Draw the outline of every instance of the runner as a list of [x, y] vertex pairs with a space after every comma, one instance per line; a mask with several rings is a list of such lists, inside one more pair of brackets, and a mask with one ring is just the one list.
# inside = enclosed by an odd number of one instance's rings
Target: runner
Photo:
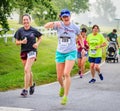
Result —
[[[86, 33], [87, 32], [86, 28], [82, 28], [81, 33], [82, 38], [83, 38], [85, 49], [86, 53], [85, 51], [85, 55], [82, 56], [81, 52], [82, 50], [81, 43], [80, 42], [81, 38], [79, 41], [79, 36], [76, 41], [77, 45], [77, 50], [78, 48], [77, 54], [78, 62], [78, 66], [79, 70], [78, 73], [80, 76], [80, 78], [82, 78], [85, 71], [85, 64], [88, 54], [88, 49], [89, 47], [87, 42], [86, 39], [87, 38]], [[80, 71], [80, 69], [81, 69], [81, 70]]]
[[[76, 39], [76, 35], [79, 36], [80, 36], [82, 42], [82, 39], [80, 35], [80, 28], [75, 24], [71, 22], [70, 23], [71, 16], [70, 11], [66, 9], [63, 9], [60, 13], [60, 17], [61, 21], [49, 22], [46, 25], [45, 23], [45, 28], [52, 28], [56, 30], [57, 30], [58, 36], [58, 45], [56, 53], [56, 66], [57, 74], [57, 78], [59, 82], [61, 87], [60, 89], [59, 96], [62, 97], [61, 103], [62, 105], [66, 105], [68, 98], [67, 98], [70, 87], [71, 80], [70, 78], [70, 74], [73, 67], [76, 59], [77, 57]], [[85, 46], [82, 43], [83, 47]], [[84, 53], [84, 49], [82, 52]]]
[[103, 76], [100, 70], [99, 64], [101, 63], [102, 55], [102, 48], [106, 46], [106, 42], [104, 36], [102, 34], [98, 33], [99, 31], [99, 27], [98, 25], [94, 25], [92, 28], [92, 33], [88, 35], [87, 40], [87, 41], [89, 45], [89, 57], [90, 67], [92, 78], [89, 82], [90, 83], [95, 83], [96, 79], [94, 79], [95, 77], [95, 71], [97, 71], [99, 76], [101, 80], [103, 80]]
[[[40, 44], [42, 34], [39, 32], [34, 28], [30, 25], [31, 19], [29, 15], [27, 14], [26, 14], [22, 16], [23, 26], [24, 27], [22, 27], [16, 31], [15, 35], [14, 36], [16, 40], [16, 45], [21, 45], [21, 52], [20, 54], [21, 58], [24, 68], [24, 88], [21, 93], [21, 95], [25, 97], [26, 95], [27, 97], [28, 91], [28, 87], [29, 89], [29, 93], [31, 96], [34, 92], [35, 83], [33, 83], [33, 77], [32, 73], [31, 68], [33, 64], [36, 59], [38, 45]], [[36, 43], [36, 38], [38, 39]]]

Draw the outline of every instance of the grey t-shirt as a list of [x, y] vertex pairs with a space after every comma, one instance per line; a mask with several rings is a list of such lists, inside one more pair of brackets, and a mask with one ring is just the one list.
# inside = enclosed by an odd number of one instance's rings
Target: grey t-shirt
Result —
[[80, 35], [80, 29], [76, 24], [72, 23], [69, 23], [71, 24], [67, 26], [62, 23], [64, 22], [59, 22], [61, 23], [61, 27], [54, 26], [54, 29], [57, 30], [58, 36], [58, 44], [57, 51], [63, 53], [68, 53], [72, 51], [77, 50], [76, 45], [76, 37], [79, 33]]
[[36, 43], [36, 36], [38, 38], [42, 36], [42, 34], [36, 29], [32, 27], [29, 28], [31, 29], [25, 30], [24, 27], [21, 27], [21, 28], [17, 30], [14, 36], [17, 40], [23, 40], [25, 37], [27, 40], [27, 44], [21, 44], [21, 52], [26, 52], [33, 51], [37, 51], [35, 50], [37, 49], [33, 48], [33, 44]]

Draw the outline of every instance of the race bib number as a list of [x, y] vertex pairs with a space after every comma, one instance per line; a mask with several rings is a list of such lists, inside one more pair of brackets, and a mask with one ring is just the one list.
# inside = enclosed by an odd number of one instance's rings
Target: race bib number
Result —
[[36, 52], [34, 51], [30, 51], [27, 55], [28, 58], [36, 58]]
[[91, 49], [91, 54], [96, 54], [96, 50], [95, 49]]
[[111, 38], [113, 39], [111, 40], [115, 42], [116, 39], [115, 38]]
[[71, 41], [70, 37], [60, 37], [60, 41], [59, 41], [61, 45], [66, 46], [68, 46], [69, 45]]

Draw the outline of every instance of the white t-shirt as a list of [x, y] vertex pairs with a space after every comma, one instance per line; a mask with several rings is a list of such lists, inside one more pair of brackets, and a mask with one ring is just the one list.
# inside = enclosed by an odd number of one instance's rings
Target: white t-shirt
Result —
[[58, 27], [54, 26], [54, 29], [57, 30], [58, 36], [58, 44], [57, 51], [63, 53], [68, 53], [72, 51], [77, 50], [76, 45], [76, 37], [79, 33], [80, 35], [80, 30], [79, 26], [75, 25], [77, 24], [71, 23], [69, 23], [71, 24], [67, 26], [63, 24], [65, 23], [61, 22], [61, 27]]

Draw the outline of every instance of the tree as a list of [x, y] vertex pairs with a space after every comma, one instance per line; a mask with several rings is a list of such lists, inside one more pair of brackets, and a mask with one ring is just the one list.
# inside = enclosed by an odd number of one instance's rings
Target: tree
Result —
[[32, 14], [36, 24], [41, 25], [45, 24], [47, 21], [55, 20], [57, 17], [57, 10], [56, 12], [55, 7], [53, 3], [54, 2], [48, 1], [50, 2], [42, 1], [40, 5], [38, 4], [34, 5], [36, 6]]
[[[10, 0], [2, 0], [0, 3], [0, 24], [4, 30], [3, 29], [3, 33], [4, 33], [9, 30], [9, 26], [7, 20], [8, 15], [9, 17], [11, 10], [12, 12], [12, 6], [11, 8]], [[0, 31], [0, 34], [2, 34], [2, 31]]]
[[36, 8], [38, 5], [40, 9], [42, 5], [43, 6], [47, 9], [44, 9], [48, 12], [47, 13], [45, 17], [46, 18], [54, 18], [58, 15], [57, 14], [54, 10], [54, 9], [51, 4], [50, 5], [51, 0], [2, 0], [0, 3], [0, 24], [2, 27], [3, 28], [9, 29], [9, 26], [7, 21], [7, 17], [11, 15], [9, 14], [11, 14], [13, 10], [15, 10], [19, 11], [20, 18], [19, 23], [21, 23], [21, 17], [23, 14], [24, 13], [29, 13], [29, 14], [33, 13], [35, 8]]
[[66, 8], [73, 12], [79, 14], [77, 13], [84, 12], [89, 9], [89, 0], [52, 0], [57, 7], [58, 7], [58, 11], [59, 11], [64, 8]]
[[[37, 24], [42, 25], [46, 22], [49, 21], [56, 20], [59, 16], [60, 10], [64, 8], [66, 8], [70, 10], [71, 12], [78, 13], [83, 12], [87, 10], [88, 10], [89, 6], [88, 8], [89, 3], [88, 5], [88, 0], [81, 0], [83, 1], [79, 0], [74, 0], [76, 1], [72, 0], [51, 0], [51, 2], [49, 2], [49, 5], [46, 5], [44, 6], [43, 4], [45, 4], [43, 1], [43, 3], [42, 6], [40, 6], [36, 7], [35, 12], [37, 12], [32, 15], [34, 15], [34, 19]], [[54, 10], [55, 11], [51, 11], [52, 7]], [[44, 7], [47, 6], [48, 7], [50, 8], [48, 8]], [[52, 15], [52, 17], [48, 17], [51, 15]]]
[[[88, 1], [90, 0], [74, 0], [76, 1], [72, 0], [1, 0], [0, 5], [0, 24], [3, 28], [7, 28], [8, 29], [7, 17], [11, 14], [13, 10], [15, 10], [19, 11], [20, 19], [19, 23], [21, 23], [21, 17], [23, 14], [24, 13], [28, 13], [34, 15], [33, 17], [36, 19], [37, 19], [39, 25], [40, 23], [41, 25], [45, 22], [49, 20], [49, 21], [54, 19], [55, 20], [58, 16], [59, 11], [63, 8], [67, 8], [71, 10], [73, 12], [78, 13], [82, 11], [84, 11], [88, 9]], [[41, 21], [43, 22], [40, 22]]]

